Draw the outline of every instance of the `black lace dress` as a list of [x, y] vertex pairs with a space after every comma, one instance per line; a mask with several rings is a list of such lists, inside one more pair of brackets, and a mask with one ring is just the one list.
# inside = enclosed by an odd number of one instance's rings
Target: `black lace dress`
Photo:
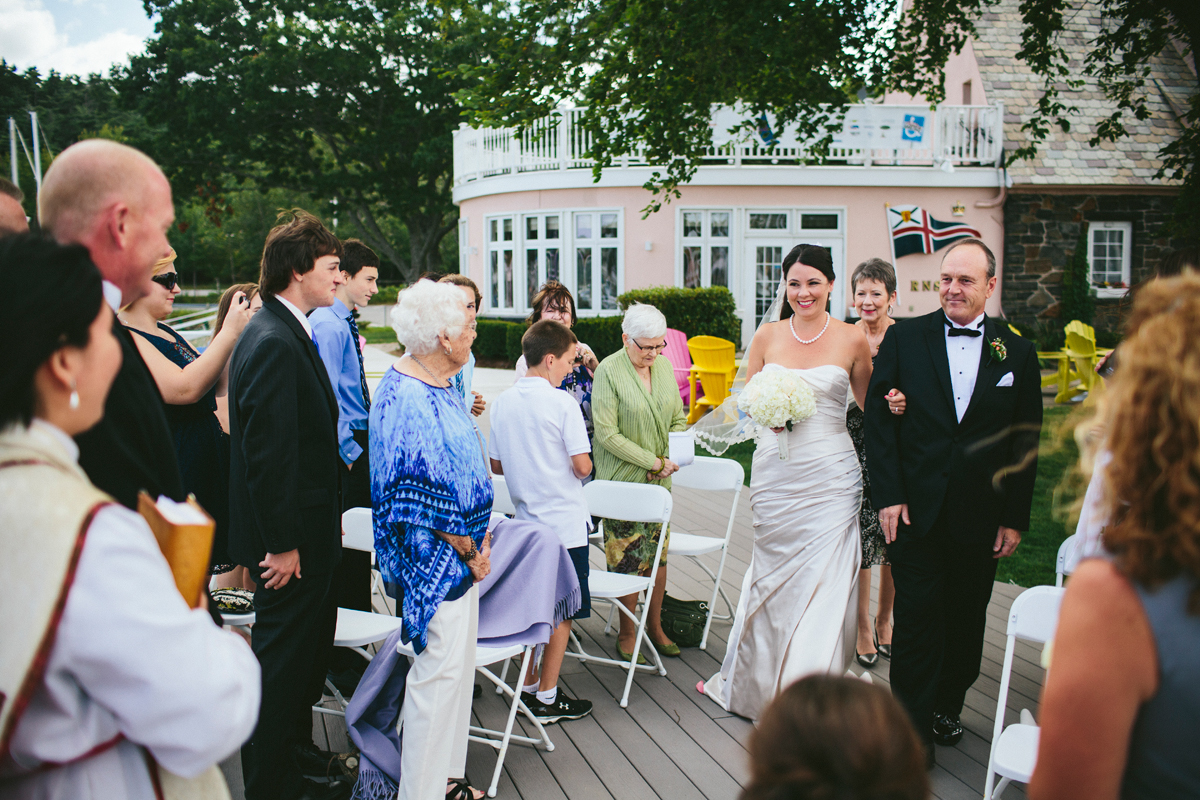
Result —
[[851, 398], [847, 412], [847, 428], [853, 442], [862, 470], [863, 495], [859, 513], [861, 533], [862, 551], [861, 569], [866, 569], [873, 566], [888, 566], [886, 544], [878, 514], [870, 500], [870, 482], [865, 460], [864, 437], [864, 413]]
[[[229, 475], [230, 453], [229, 436], [222, 430], [216, 415], [216, 390], [214, 386], [196, 402], [185, 405], [164, 404], [164, 408], [174, 441], [184, 491], [195, 495], [198, 502], [216, 521], [210, 572], [217, 574], [232, 570], [234, 565], [228, 551], [227, 537], [229, 517]], [[200, 355], [192, 346], [169, 326], [158, 323], [159, 330], [171, 340], [147, 334], [134, 328], [127, 329], [145, 338], [173, 363], [182, 368], [193, 362]]]

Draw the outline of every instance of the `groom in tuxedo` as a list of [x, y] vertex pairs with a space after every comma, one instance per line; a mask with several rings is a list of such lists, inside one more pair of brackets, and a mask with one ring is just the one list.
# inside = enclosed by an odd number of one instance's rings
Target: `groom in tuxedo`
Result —
[[[966, 693], [979, 674], [986, 620], [998, 559], [1012, 555], [1029, 523], [1042, 412], [1040, 373], [1034, 346], [983, 311], [996, 286], [995, 257], [982, 241], [970, 237], [950, 245], [942, 260], [939, 291], [942, 310], [893, 325], [881, 343], [868, 393], [865, 426], [867, 467], [871, 478], [872, 499], [880, 514], [896, 589], [891, 684], [894, 693], [909, 712], [933, 759], [932, 742], [952, 746], [962, 738], [961, 714]], [[886, 397], [894, 388], [907, 396], [907, 411], [900, 416], [891, 412]]]

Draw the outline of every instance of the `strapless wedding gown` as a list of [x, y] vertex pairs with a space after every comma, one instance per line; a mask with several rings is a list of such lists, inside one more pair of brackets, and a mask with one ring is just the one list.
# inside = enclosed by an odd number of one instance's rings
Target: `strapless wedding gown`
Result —
[[[817, 413], [778, 435], [788, 435], [789, 460], [779, 460], [777, 435], [767, 430], [761, 436], [754, 455], [751, 487], [754, 539], [751, 562], [746, 573], [722, 669], [704, 685], [705, 693], [731, 712], [756, 720], [765, 706], [794, 681], [811, 673], [843, 673], [849, 665], [855, 640], [856, 592], [861, 553], [859, 519], [862, 485], [860, 465], [844, 420], [850, 377], [840, 365], [794, 370], [814, 389]], [[766, 364], [763, 371], [787, 369], [777, 364]]]

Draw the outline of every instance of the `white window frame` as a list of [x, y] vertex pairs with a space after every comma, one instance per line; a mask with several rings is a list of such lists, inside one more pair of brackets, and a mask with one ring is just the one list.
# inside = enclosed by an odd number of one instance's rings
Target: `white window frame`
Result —
[[[517, 255], [520, 251], [520, 233], [517, 227], [520, 217], [513, 214], [504, 214], [485, 217], [484, 227], [485, 247], [485, 257], [484, 270], [486, 289], [485, 300], [487, 307], [497, 314], [516, 314], [522, 310], [518, 304], [517, 293], [520, 287]], [[507, 295], [504, 277], [504, 251], [509, 251], [513, 270], [512, 297]], [[513, 235], [511, 241], [503, 238], [505, 220], [513, 226]], [[493, 238], [493, 226], [497, 226], [497, 235]], [[493, 275], [493, 257], [496, 261], [496, 269]], [[505, 304], [506, 299], [511, 299], [512, 305]]]
[[[699, 286], [707, 288], [712, 286], [712, 252], [714, 247], [725, 247], [727, 251], [726, 262], [726, 281], [724, 285], [733, 292], [735, 288], [735, 239], [737, 223], [737, 209], [730, 207], [682, 207], [677, 211], [676, 264], [675, 286], [686, 287], [686, 270], [685, 247], [699, 247], [701, 251], [700, 279]], [[701, 237], [686, 237], [685, 217], [690, 214], [701, 214]], [[727, 236], [722, 237], [714, 236], [712, 232], [712, 214], [728, 214]]]
[[[1132, 221], [1094, 221], [1089, 223], [1086, 248], [1089, 285], [1093, 287], [1097, 298], [1104, 299], [1119, 298], [1128, 294], [1131, 279]], [[1125, 287], [1105, 287], [1097, 285], [1094, 276], [1094, 248], [1096, 244], [1096, 234], [1100, 231], [1123, 231], [1121, 261], [1121, 281]]]
[[[527, 313], [532, 310], [532, 302], [537, 290], [549, 279], [547, 272], [547, 250], [557, 250], [559, 255], [558, 274], [557, 279], [566, 285], [565, 276], [566, 266], [569, 250], [567, 245], [564, 216], [562, 211], [540, 211], [520, 214], [521, 225], [520, 232], [522, 243], [519, 260], [522, 288], [523, 307]], [[528, 253], [532, 250], [536, 252], [537, 266], [537, 276], [532, 294], [528, 291]], [[557, 239], [547, 239], [546, 234], [546, 219], [550, 217], [557, 217], [559, 221], [559, 235]], [[528, 224], [529, 220], [536, 220], [538, 235], [536, 239], [530, 239]]]
[[[571, 236], [571, 261], [568, 267], [572, 290], [578, 314], [588, 316], [599, 316], [621, 314], [616, 298], [624, 292], [624, 237], [623, 208], [597, 208], [592, 209], [575, 209], [570, 212]], [[614, 307], [610, 309], [603, 308], [603, 272], [602, 253], [604, 249], [616, 249], [616, 288], [613, 300]], [[578, 264], [579, 252], [590, 248], [590, 308], [582, 308], [578, 280]], [[601, 237], [601, 223], [602, 215], [615, 214], [617, 226], [617, 237]], [[592, 217], [589, 237], [578, 237], [578, 217], [586, 214]]]
[[464, 276], [469, 274], [469, 258], [470, 252], [468, 218], [464, 217], [458, 220], [458, 227], [457, 231], [458, 241], [459, 265], [459, 273]]
[[[601, 248], [611, 248], [616, 250], [616, 296], [625, 291], [625, 228], [623, 208], [576, 208], [527, 209], [484, 216], [485, 261], [483, 267], [484, 315], [504, 317], [526, 316], [531, 310], [527, 287], [528, 250], [537, 248], [539, 263], [539, 286], [545, 279], [545, 249], [548, 241], [557, 241], [560, 253], [559, 278], [576, 299], [578, 317], [588, 317], [619, 315], [620, 309], [580, 308], [577, 275], [578, 250], [585, 248], [591, 249], [591, 277], [593, 289], [599, 291], [603, 282]], [[513, 256], [513, 302], [511, 307], [504, 306], [503, 265], [503, 252], [511, 249]], [[576, 214], [593, 214], [594, 235], [587, 240], [576, 237]], [[617, 236], [613, 238], [600, 238], [600, 214], [616, 214]], [[546, 240], [544, 219], [548, 216], [559, 216], [561, 237], [557, 240]], [[526, 219], [539, 217], [539, 239], [527, 238]], [[503, 222], [506, 218], [512, 220], [514, 234], [511, 242], [503, 240]], [[491, 261], [493, 251], [498, 253], [499, 286], [493, 279]], [[491, 227], [494, 219], [500, 227], [500, 241], [491, 241]], [[493, 291], [497, 293], [498, 303], [492, 303]]]

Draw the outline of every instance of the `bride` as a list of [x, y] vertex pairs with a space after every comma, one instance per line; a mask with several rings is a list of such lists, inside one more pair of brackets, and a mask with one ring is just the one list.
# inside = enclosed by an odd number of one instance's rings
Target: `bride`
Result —
[[[722, 670], [698, 688], [728, 710], [751, 719], [792, 682], [812, 672], [843, 673], [849, 661], [847, 629], [854, 631], [855, 610], [849, 607], [855, 596], [861, 549], [858, 517], [862, 490], [860, 466], [845, 423], [848, 392], [863, 407], [872, 369], [870, 347], [861, 329], [832, 318], [827, 309], [835, 278], [829, 250], [803, 243], [792, 249], [782, 263], [784, 303], [777, 300], [753, 338], [746, 360], [747, 379], [761, 370], [794, 370], [816, 394], [817, 413], [787, 430], [761, 433], [754, 457], [751, 484], [754, 540], [751, 563], [746, 574]], [[699, 441], [714, 450], [747, 435], [753, 428], [728, 409], [718, 409], [695, 427]], [[780, 460], [777, 439], [788, 436], [789, 459]]]

